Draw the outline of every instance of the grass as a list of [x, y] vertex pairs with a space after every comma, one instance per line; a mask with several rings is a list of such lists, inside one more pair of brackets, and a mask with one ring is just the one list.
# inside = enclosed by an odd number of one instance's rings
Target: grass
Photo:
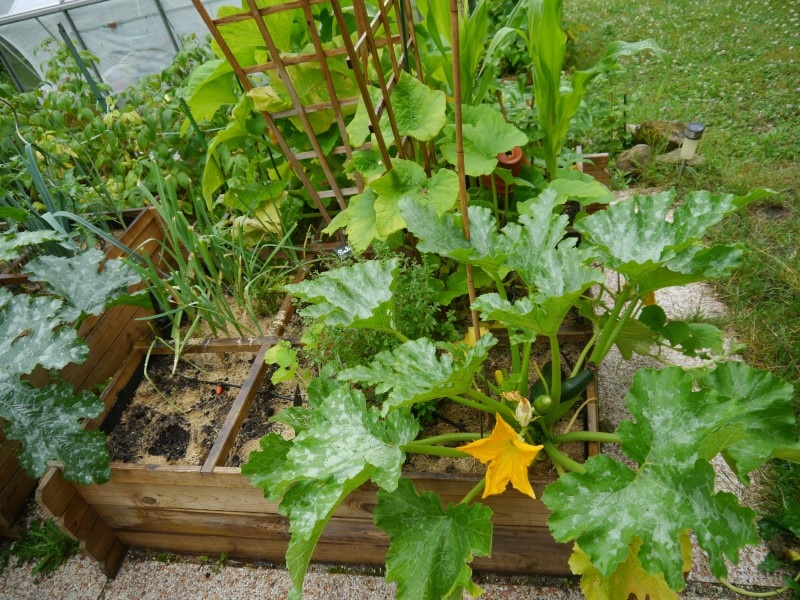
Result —
[[[610, 41], [652, 38], [670, 55], [665, 62], [647, 54], [625, 60], [624, 69], [595, 84], [590, 94], [602, 106], [616, 108], [628, 124], [657, 119], [703, 122], [707, 129], [697, 151], [705, 157], [704, 164], [688, 169], [679, 180], [676, 165], [663, 165], [649, 170], [644, 184], [674, 186], [680, 190], [701, 189], [742, 193], [757, 187], [771, 187], [777, 194], [735, 216], [714, 232], [715, 242], [745, 242], [751, 247], [743, 265], [729, 280], [718, 283], [718, 293], [729, 308], [728, 323], [747, 347], [745, 360], [791, 381], [800, 391], [800, 165], [800, 4], [783, 0], [719, 0], [711, 3], [699, 0], [654, 0], [634, 4], [623, 0], [577, 0], [565, 3], [565, 18], [579, 36], [571, 51], [578, 69], [593, 64]], [[788, 524], [796, 536], [800, 534], [800, 518], [790, 513], [800, 507], [800, 468], [779, 461], [767, 471], [769, 492], [762, 508]], [[796, 411], [800, 417], [800, 402], [796, 393]]]
[[10, 565], [13, 557], [16, 565], [35, 563], [32, 570], [33, 574], [51, 574], [62, 564], [78, 551], [78, 542], [65, 535], [52, 520], [39, 521], [34, 519], [23, 537], [18, 541], [11, 543], [0, 549], [0, 574]]

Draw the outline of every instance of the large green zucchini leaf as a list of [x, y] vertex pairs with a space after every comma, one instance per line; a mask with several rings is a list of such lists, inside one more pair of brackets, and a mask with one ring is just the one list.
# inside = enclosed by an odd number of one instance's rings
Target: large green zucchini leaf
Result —
[[331, 326], [346, 326], [383, 330], [390, 330], [392, 326], [393, 292], [399, 267], [397, 259], [382, 260], [372, 260], [350, 266], [321, 273], [313, 279], [294, 284], [289, 284], [284, 287], [289, 293], [310, 304], [299, 311], [302, 316], [320, 320], [325, 324]]
[[113, 302], [118, 303], [121, 296], [131, 299], [127, 291], [129, 287], [140, 282], [141, 278], [131, 267], [118, 260], [104, 260], [104, 253], [98, 249], [90, 249], [74, 257], [61, 257], [49, 255], [41, 256], [29, 263], [25, 269], [32, 281], [42, 282], [54, 294], [65, 299], [67, 303], [78, 311], [76, 318], [82, 314], [100, 315]]
[[287, 563], [293, 583], [293, 590], [289, 598], [300, 599], [307, 566], [316, 543], [337, 506], [356, 488], [370, 479], [381, 487], [390, 491], [396, 489], [405, 457], [402, 446], [415, 438], [418, 432], [418, 425], [407, 411], [395, 411], [384, 421], [374, 407], [368, 408], [363, 394], [344, 385], [317, 380], [308, 389], [308, 407], [294, 409], [289, 415], [289, 423], [300, 424], [295, 438], [289, 441], [273, 433], [262, 438], [260, 451], [252, 452], [242, 471], [255, 486], [263, 489], [267, 498], [280, 501], [280, 512], [289, 518], [291, 538], [287, 555]]
[[50, 369], [59, 369], [71, 362], [82, 362], [88, 354], [87, 348], [74, 329], [65, 326], [75, 314], [59, 299], [22, 294], [14, 295], [4, 288], [0, 288], [0, 335], [5, 342], [0, 347], [0, 373], [9, 376], [16, 376], [31, 373], [37, 365]]
[[0, 374], [0, 417], [6, 420], [5, 434], [7, 438], [22, 441], [22, 447], [18, 455], [19, 463], [34, 477], [42, 476], [50, 461], [63, 462], [64, 478], [83, 485], [106, 482], [110, 478], [109, 459], [105, 444], [105, 436], [99, 431], [86, 431], [81, 428], [82, 419], [97, 417], [104, 409], [104, 403], [88, 391], [76, 394], [69, 383], [61, 382], [36, 388], [13, 377]]
[[[715, 472], [709, 460], [721, 453], [743, 480], [747, 479], [745, 469], [755, 469], [774, 456], [797, 459], [800, 445], [794, 432], [794, 419], [791, 407], [792, 387], [772, 376], [739, 363], [724, 363], [711, 373], [689, 371], [676, 367], [638, 372], [626, 400], [634, 420], [622, 422], [618, 430], [623, 452], [636, 463], [635, 469], [608, 456], [596, 456], [585, 462], [586, 474], [569, 473], [547, 488], [542, 500], [554, 512], [548, 522], [555, 538], [560, 541], [575, 540], [604, 577], [610, 577], [627, 558], [632, 544], [642, 542], [636, 558], [650, 575], [662, 573], [672, 590], [683, 588], [682, 532], [693, 529], [701, 548], [707, 553], [713, 575], [724, 578], [727, 572], [725, 559], [737, 562], [740, 548], [759, 542], [754, 510], [740, 506], [735, 494], [715, 491]], [[759, 420], [750, 416], [757, 409]]]
[[384, 490], [378, 491], [378, 503], [374, 511], [375, 524], [387, 533], [391, 541], [386, 562], [386, 580], [398, 582], [397, 595], [398, 600], [459, 600], [465, 591], [477, 597], [482, 591], [471, 580], [472, 572], [468, 565], [475, 556], [487, 556], [491, 553], [492, 539], [491, 509], [481, 503], [465, 504], [451, 504], [442, 510], [441, 499], [435, 494], [428, 491], [419, 496], [410, 480], [401, 479], [396, 490], [391, 492]]
[[764, 196], [760, 193], [739, 199], [730, 194], [715, 194], [705, 191], [692, 192], [679, 204], [675, 191], [671, 190], [646, 196], [634, 196], [631, 200], [618, 203], [578, 221], [574, 226], [584, 237], [585, 242], [597, 251], [604, 265], [619, 272], [643, 294], [670, 286], [682, 285], [728, 275], [740, 262], [744, 247], [740, 245], [706, 247], [702, 240], [708, 229], [743, 204]]
[[[498, 342], [492, 335], [483, 335], [475, 346], [460, 353], [452, 343], [438, 345], [425, 338], [409, 341], [391, 351], [379, 352], [370, 364], [343, 370], [339, 374], [339, 379], [360, 382], [374, 387], [377, 394], [388, 394], [383, 404], [382, 413], [383, 417], [391, 410], [425, 401], [461, 394], [472, 388], [474, 378], [488, 356], [488, 350]], [[443, 348], [448, 351], [440, 353]]]

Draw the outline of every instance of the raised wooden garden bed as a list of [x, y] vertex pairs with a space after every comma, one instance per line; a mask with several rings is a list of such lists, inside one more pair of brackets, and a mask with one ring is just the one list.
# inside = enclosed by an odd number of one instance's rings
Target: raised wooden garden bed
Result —
[[[87, 342], [90, 351], [87, 360], [82, 364], [69, 364], [62, 371], [62, 377], [78, 390], [90, 389], [105, 382], [115, 374], [120, 364], [130, 353], [134, 343], [148, 331], [148, 323], [137, 319], [148, 314], [144, 309], [126, 306], [117, 306], [96, 317], [89, 317], [79, 329], [79, 336]], [[29, 477], [15, 457], [19, 443], [7, 441], [0, 429], [0, 536], [16, 537], [17, 533], [13, 526], [37, 482]], [[158, 251], [164, 230], [154, 209], [140, 210], [123, 233], [119, 241], [152, 257]], [[2, 282], [8, 285], [23, 283], [26, 279], [25, 275], [10, 274]], [[122, 252], [114, 247], [106, 253], [108, 258], [119, 258]], [[34, 383], [45, 380], [47, 374], [40, 372], [31, 377]]]
[[[237, 467], [224, 465], [256, 394], [268, 372], [262, 356], [280, 338], [270, 337], [245, 340], [220, 340], [190, 347], [184, 352], [257, 352], [255, 360], [203, 465], [157, 465], [112, 463], [110, 481], [101, 485], [79, 486], [63, 481], [60, 470], [54, 467], [41, 479], [36, 499], [66, 532], [80, 540], [83, 551], [97, 561], [105, 573], [114, 576], [129, 546], [183, 553], [221, 554], [283, 562], [289, 538], [287, 519], [279, 514], [277, 504], [266, 501], [261, 490], [254, 488]], [[481, 570], [507, 573], [567, 575], [571, 546], [555, 543], [545, 523], [548, 513], [544, 505], [512, 490], [486, 500], [494, 512], [495, 532], [492, 557], [476, 559], [472, 565]], [[346, 564], [383, 565], [389, 539], [373, 525], [372, 511], [376, 503], [377, 488], [369, 483], [350, 496], [325, 529], [312, 560]], [[417, 489], [439, 492], [444, 502], [458, 502], [474, 487], [477, 477], [452, 474], [412, 474]], [[109, 408], [137, 370], [146, 350], [142, 343], [120, 369], [103, 396]], [[587, 406], [587, 424], [596, 424], [596, 402]], [[533, 481], [538, 496], [549, 480]], [[588, 453], [597, 453], [596, 445], [588, 448]], [[284, 304], [285, 312], [291, 313], [290, 304]], [[586, 333], [566, 332], [567, 337]]]
[[610, 174], [608, 170], [609, 156], [606, 152], [593, 154], [582, 155], [587, 162], [581, 164], [581, 171], [592, 176], [598, 181], [606, 186], [610, 186], [611, 182]]

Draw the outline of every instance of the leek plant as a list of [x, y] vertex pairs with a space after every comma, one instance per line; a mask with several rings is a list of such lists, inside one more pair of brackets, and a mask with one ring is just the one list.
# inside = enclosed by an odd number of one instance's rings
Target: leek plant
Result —
[[268, 234], [274, 228], [265, 226], [263, 236], [253, 241], [235, 221], [215, 217], [200, 197], [192, 203], [192, 220], [183, 212], [173, 180], [163, 178], [158, 170], [153, 171], [158, 193], [155, 197], [144, 187], [141, 191], [158, 213], [164, 225], [165, 237], [161, 244], [161, 265], [146, 256], [143, 263], [134, 260], [130, 263], [146, 281], [159, 311], [152, 320], [167, 320], [169, 326], [162, 336], [175, 351], [176, 364], [182, 350], [201, 324], [205, 324], [213, 335], [259, 336], [264, 334], [255, 308], [264, 294], [279, 287], [300, 267], [301, 260], [291, 242], [292, 229], [278, 234]]

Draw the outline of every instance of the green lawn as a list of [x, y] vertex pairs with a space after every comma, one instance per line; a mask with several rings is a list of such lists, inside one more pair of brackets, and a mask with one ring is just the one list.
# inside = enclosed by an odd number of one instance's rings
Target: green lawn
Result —
[[[622, 0], [581, 0], [564, 3], [566, 22], [577, 38], [571, 52], [577, 68], [593, 64], [609, 41], [652, 38], [669, 54], [665, 62], [647, 54], [625, 61], [623, 70], [596, 84], [591, 93], [599, 108], [617, 111], [628, 124], [655, 119], [701, 121], [707, 128], [698, 150], [706, 161], [678, 178], [676, 165], [663, 165], [649, 170], [643, 183], [676, 186], [682, 190], [702, 188], [739, 193], [758, 187], [769, 187], [777, 194], [729, 220], [715, 234], [718, 242], [744, 241], [752, 248], [743, 267], [729, 280], [718, 284], [719, 295], [730, 307], [730, 327], [747, 346], [746, 359], [756, 366], [767, 368], [793, 382], [800, 390], [800, 133], [800, 3], [787, 0], [715, 0], [655, 0], [633, 3]], [[780, 512], [783, 524], [790, 524], [796, 535], [800, 532], [800, 468], [780, 463], [770, 477], [772, 494], [766, 501], [767, 509]]]

